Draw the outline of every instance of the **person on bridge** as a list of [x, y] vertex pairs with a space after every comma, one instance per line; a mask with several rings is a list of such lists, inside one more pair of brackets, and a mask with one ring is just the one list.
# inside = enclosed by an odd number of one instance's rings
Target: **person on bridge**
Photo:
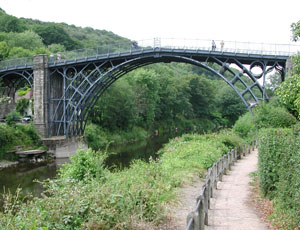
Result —
[[223, 39], [220, 43], [221, 49], [221, 51], [223, 51], [224, 43]]
[[212, 40], [212, 51], [215, 51], [216, 48], [216, 44], [214, 40]]
[[138, 43], [135, 41], [132, 42], [132, 47], [133, 49], [137, 49], [138, 47]]

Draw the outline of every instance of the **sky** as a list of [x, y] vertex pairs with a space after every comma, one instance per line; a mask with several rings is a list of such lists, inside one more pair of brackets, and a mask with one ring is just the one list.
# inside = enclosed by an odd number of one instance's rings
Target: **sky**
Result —
[[205, 39], [211, 39], [229, 41], [274, 43], [281, 44], [286, 44], [291, 43], [291, 34], [290, 25], [300, 20], [300, 0], [215, 0], [111, 0], [37, 0], [0, 0], [0, 7], [9, 14], [18, 17], [37, 19], [42, 21], [61, 22], [78, 26], [110, 31], [118, 35], [134, 40], [150, 39], [155, 37], [168, 38]]

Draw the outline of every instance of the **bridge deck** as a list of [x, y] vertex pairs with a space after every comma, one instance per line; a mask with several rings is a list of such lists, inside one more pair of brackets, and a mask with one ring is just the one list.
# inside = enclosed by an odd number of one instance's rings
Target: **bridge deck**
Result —
[[[49, 55], [49, 67], [69, 65], [77, 63], [78, 64], [96, 61], [116, 59], [119, 58], [132, 58], [138, 56], [156, 53], [160, 55], [166, 54], [191, 55], [197, 56], [202, 61], [209, 56], [214, 56], [220, 58], [237, 58], [242, 61], [243, 64], [248, 64], [255, 60], [263, 60], [284, 62], [291, 56], [300, 51], [300, 46], [292, 45], [289, 44], [285, 45], [242, 42], [225, 41], [225, 46], [221, 48], [219, 47], [212, 50], [211, 44], [211, 40], [179, 39], [157, 39], [151, 40], [138, 41], [139, 46], [133, 48], [131, 42], [108, 45], [100, 47], [89, 48], [72, 51], [63, 52], [62, 54]], [[0, 73], [16, 70], [28, 70], [33, 68], [33, 57], [25, 57], [12, 60], [0, 61]], [[219, 44], [221, 41], [215, 41]]]

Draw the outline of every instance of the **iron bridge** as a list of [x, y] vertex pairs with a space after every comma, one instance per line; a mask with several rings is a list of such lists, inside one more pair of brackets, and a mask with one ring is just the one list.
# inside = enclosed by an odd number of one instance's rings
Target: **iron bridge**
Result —
[[[226, 82], [236, 93], [250, 111], [261, 100], [268, 100], [264, 87], [265, 78], [267, 74], [274, 70], [280, 73], [281, 80], [285, 80], [287, 59], [298, 51], [299, 47], [282, 45], [276, 45], [252, 43], [223, 42], [223, 46], [211, 47], [211, 40], [185, 40], [181, 42], [169, 41], [158, 39], [154, 39], [146, 42], [116, 44], [108, 46], [85, 49], [47, 56], [43, 56], [45, 61], [41, 68], [41, 63], [30, 58], [6, 61], [0, 62], [0, 76], [6, 83], [14, 86], [18, 83], [18, 79], [26, 80], [35, 91], [46, 91], [42, 99], [34, 98], [35, 103], [41, 103], [35, 106], [35, 124], [40, 122], [38, 116], [44, 112], [43, 121], [46, 131], [41, 135], [46, 136], [57, 136], [64, 135], [71, 136], [83, 134], [87, 121], [88, 115], [101, 95], [117, 80], [128, 72], [147, 65], [161, 62], [165, 63], [180, 62], [195, 65], [214, 74]], [[35, 83], [35, 78], [40, 77], [35, 70], [43, 68], [44, 79], [41, 84]], [[41, 56], [34, 57], [37, 61]], [[42, 111], [36, 111], [42, 106]]]

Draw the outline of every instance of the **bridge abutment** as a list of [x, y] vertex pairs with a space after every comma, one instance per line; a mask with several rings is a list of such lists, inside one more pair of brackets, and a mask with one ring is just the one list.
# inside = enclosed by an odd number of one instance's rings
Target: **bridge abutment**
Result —
[[50, 73], [48, 67], [48, 55], [38, 55], [34, 57], [33, 71], [34, 75], [34, 112], [34, 125], [38, 134], [43, 137], [48, 137], [48, 130], [49, 122], [48, 115], [49, 117], [48, 108], [49, 82], [49, 77]]

